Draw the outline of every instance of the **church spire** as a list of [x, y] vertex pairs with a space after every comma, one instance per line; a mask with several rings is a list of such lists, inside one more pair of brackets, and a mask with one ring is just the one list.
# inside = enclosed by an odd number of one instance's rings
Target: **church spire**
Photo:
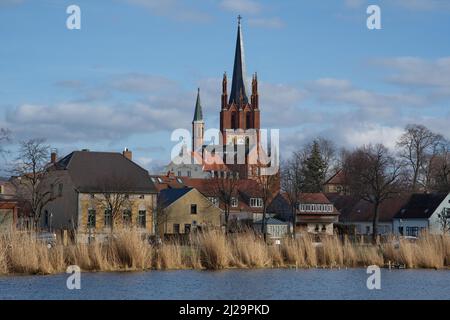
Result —
[[202, 106], [201, 107], [200, 94], [200, 88], [198, 88], [197, 98], [196, 103], [194, 115], [193, 121], [203, 121]]
[[244, 54], [244, 50], [242, 33], [241, 28], [241, 20], [242, 18], [239, 14], [238, 19], [238, 28], [235, 55], [233, 73], [232, 86], [229, 103], [239, 103], [242, 94], [243, 103], [246, 104], [248, 103], [248, 99], [246, 85], [246, 74]]

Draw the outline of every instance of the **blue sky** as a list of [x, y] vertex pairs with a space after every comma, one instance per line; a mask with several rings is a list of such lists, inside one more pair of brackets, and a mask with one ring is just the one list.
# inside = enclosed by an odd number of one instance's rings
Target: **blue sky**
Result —
[[[146, 168], [154, 169], [170, 161], [170, 152], [175, 143], [170, 141], [170, 133], [176, 128], [190, 129], [197, 87], [201, 87], [202, 99], [207, 128], [217, 128], [220, 103], [221, 77], [225, 70], [231, 77], [238, 15], [242, 14], [247, 70], [248, 76], [257, 71], [260, 82], [262, 127], [281, 129], [282, 157], [287, 155], [310, 139], [319, 135], [330, 138], [339, 146], [351, 147], [370, 142], [382, 142], [393, 148], [406, 123], [421, 123], [450, 138], [448, 127], [450, 120], [450, 0], [406, 0], [370, 1], [381, 8], [382, 30], [368, 30], [366, 26], [368, 0], [281, 1], [232, 0], [166, 1], [144, 0], [70, 0], [0, 0], [0, 127], [10, 129], [13, 134], [9, 148], [13, 154], [18, 141], [43, 136], [61, 155], [77, 149], [121, 151], [125, 146], [133, 150], [135, 159]], [[81, 7], [82, 30], [67, 30], [66, 25], [66, 7], [73, 3]], [[4, 169], [10, 159], [2, 159], [0, 165]]]

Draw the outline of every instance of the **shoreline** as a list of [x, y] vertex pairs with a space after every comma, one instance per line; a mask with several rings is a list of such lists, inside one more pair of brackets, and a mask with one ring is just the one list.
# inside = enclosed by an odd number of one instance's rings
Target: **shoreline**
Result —
[[[315, 271], [319, 270], [328, 271], [336, 271], [359, 270], [366, 270], [367, 266], [351, 267], [321, 267], [305, 267], [301, 268], [289, 267], [283, 267], [271, 268], [267, 267], [255, 268], [247, 268], [231, 267], [217, 270], [205, 269], [179, 268], [181, 269], [148, 269], [142, 270], [138, 269], [134, 270], [113, 270], [109, 271], [99, 270], [81, 270], [81, 274], [85, 273], [94, 274], [127, 274], [161, 272], [195, 271], [201, 273], [206, 272], [217, 273], [229, 271], [261, 271], [272, 270], [285, 271], [289, 270], [304, 271], [312, 270]], [[35, 274], [15, 273], [7, 274], [0, 274], [0, 279], [27, 277], [40, 277], [63, 276], [68, 276], [71, 274], [64, 272], [54, 272], [56, 273], [42, 274], [37, 273]], [[420, 270], [427, 271], [450, 272], [450, 266], [439, 269], [433, 268], [395, 268], [389, 269], [385, 267], [380, 267], [380, 269], [387, 271], [415, 271]]]

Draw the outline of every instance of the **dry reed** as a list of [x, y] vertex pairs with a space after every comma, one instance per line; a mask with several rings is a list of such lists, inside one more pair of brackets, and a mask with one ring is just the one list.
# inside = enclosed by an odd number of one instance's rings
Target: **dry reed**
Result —
[[219, 231], [210, 231], [192, 235], [188, 245], [175, 241], [166, 242], [160, 245], [150, 245], [137, 230], [119, 230], [105, 242], [95, 241], [90, 244], [79, 243], [65, 247], [58, 245], [49, 249], [45, 244], [37, 240], [35, 234], [15, 231], [0, 235], [0, 274], [48, 274], [64, 272], [68, 265], [77, 265], [84, 271], [113, 271], [187, 269], [207, 269], [216, 270], [228, 268], [271, 268], [294, 267], [298, 268], [325, 267], [361, 267], [371, 265], [383, 266], [389, 262], [394, 265], [404, 265], [409, 268], [429, 268], [442, 269], [450, 266], [450, 237], [424, 234], [415, 242], [401, 240], [391, 237], [384, 244], [376, 246], [359, 241], [353, 242], [346, 237], [342, 239], [335, 236], [322, 237], [321, 242], [315, 243], [311, 236], [303, 234], [296, 239], [285, 238], [280, 245], [265, 244], [261, 237], [250, 231], [227, 236]]

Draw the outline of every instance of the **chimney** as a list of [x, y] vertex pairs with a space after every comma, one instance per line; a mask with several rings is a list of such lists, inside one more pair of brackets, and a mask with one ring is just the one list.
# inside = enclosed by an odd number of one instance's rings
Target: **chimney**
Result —
[[129, 160], [132, 161], [132, 151], [131, 151], [127, 148], [125, 148], [123, 152], [123, 156]]
[[56, 163], [57, 159], [57, 151], [56, 149], [52, 149], [51, 152], [51, 162], [52, 164]]

